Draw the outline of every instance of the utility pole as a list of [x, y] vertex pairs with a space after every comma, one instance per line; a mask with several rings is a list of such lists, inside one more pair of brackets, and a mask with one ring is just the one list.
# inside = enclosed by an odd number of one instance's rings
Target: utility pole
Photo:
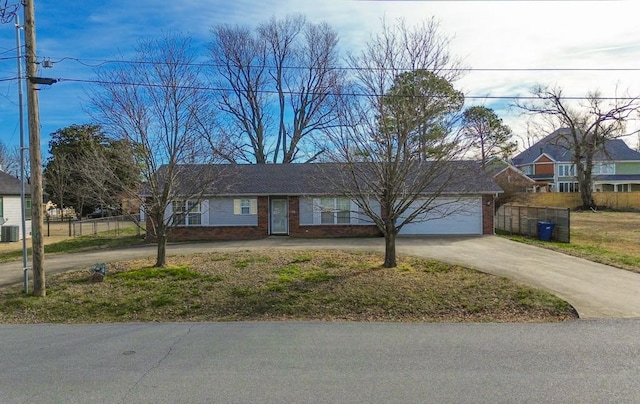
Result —
[[27, 104], [31, 174], [32, 220], [32, 244], [33, 296], [46, 296], [46, 290], [44, 261], [43, 218], [42, 202], [43, 198], [42, 169], [40, 145], [40, 128], [38, 94], [33, 78], [37, 77], [37, 62], [36, 45], [34, 0], [23, 0], [25, 25], [24, 23], [26, 58], [27, 90]]
[[22, 51], [20, 37], [20, 32], [23, 28], [20, 24], [17, 9], [14, 18], [15, 22], [16, 34], [17, 62], [18, 82], [19, 125], [20, 141], [20, 171], [21, 193], [21, 209], [22, 213], [21, 228], [22, 232], [23, 284], [24, 293], [28, 293], [28, 262], [26, 236], [26, 224], [25, 177], [25, 153], [26, 149], [24, 143], [23, 94]]

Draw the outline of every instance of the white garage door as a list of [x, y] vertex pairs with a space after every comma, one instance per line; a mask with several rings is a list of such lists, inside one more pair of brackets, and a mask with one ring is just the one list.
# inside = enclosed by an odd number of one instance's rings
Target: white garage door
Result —
[[[432, 204], [435, 208], [416, 221], [405, 225], [400, 231], [401, 235], [482, 235], [482, 200], [480, 197], [452, 199], [450, 198], [438, 198]], [[413, 206], [419, 206], [420, 202], [415, 202]]]

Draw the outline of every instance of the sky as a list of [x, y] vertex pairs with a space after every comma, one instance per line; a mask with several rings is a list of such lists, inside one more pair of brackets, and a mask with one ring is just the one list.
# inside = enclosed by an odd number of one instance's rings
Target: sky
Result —
[[[393, 22], [400, 17], [411, 25], [433, 17], [439, 20], [441, 33], [451, 38], [450, 52], [461, 59], [469, 69], [465, 76], [453, 85], [467, 96], [466, 106], [483, 105], [494, 109], [513, 130], [517, 138], [526, 139], [528, 118], [512, 107], [510, 99], [482, 98], [528, 96], [533, 85], [561, 86], [567, 96], [581, 97], [594, 90], [599, 90], [603, 96], [640, 95], [640, 38], [637, 20], [640, 5], [634, 0], [580, 1], [382, 1], [350, 0], [134, 0], [35, 0], [38, 61], [53, 61], [53, 68], [39, 68], [39, 77], [90, 80], [95, 77], [95, 67], [103, 61], [130, 54], [139, 40], [157, 38], [166, 33], [186, 33], [203, 46], [210, 40], [210, 28], [218, 24], [235, 24], [253, 26], [266, 21], [272, 16], [281, 17], [294, 13], [302, 13], [312, 22], [327, 22], [339, 33], [339, 49], [344, 52], [359, 52], [372, 34], [380, 31], [382, 19]], [[92, 88], [84, 84], [62, 80], [51, 86], [45, 86], [39, 91], [42, 149], [46, 159], [50, 133], [67, 126], [92, 122], [86, 110], [87, 94]], [[16, 31], [12, 22], [0, 25], [0, 141], [10, 146], [20, 144], [16, 55]], [[637, 144], [637, 136], [624, 139], [634, 148]], [[7, 5], [16, 4], [20, 0], [6, 0]], [[521, 148], [526, 141], [520, 140]]]

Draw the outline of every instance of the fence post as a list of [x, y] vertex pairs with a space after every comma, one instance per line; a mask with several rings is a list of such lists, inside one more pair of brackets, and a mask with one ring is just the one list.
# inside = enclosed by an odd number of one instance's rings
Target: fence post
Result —
[[69, 237], [72, 237], [72, 226], [71, 217], [68, 218], [69, 232]]

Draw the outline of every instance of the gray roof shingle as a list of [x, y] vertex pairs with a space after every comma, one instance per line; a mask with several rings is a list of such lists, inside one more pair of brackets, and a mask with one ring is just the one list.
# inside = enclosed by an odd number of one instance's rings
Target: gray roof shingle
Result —
[[[209, 188], [207, 194], [212, 195], [324, 195], [339, 194], [339, 186], [327, 178], [341, 178], [348, 165], [339, 163], [313, 163], [309, 164], [218, 165], [192, 165], [184, 166], [181, 175], [193, 178], [217, 178]], [[455, 173], [455, 180], [448, 183], [443, 193], [486, 194], [490, 194], [502, 192], [501, 188], [487, 175], [482, 171], [479, 164], [474, 161], [457, 161], [447, 163]], [[439, 186], [438, 181], [433, 181], [432, 190]], [[364, 163], [359, 166], [364, 168]]]
[[[513, 158], [514, 165], [518, 166], [532, 163], [543, 153], [547, 155], [557, 162], [572, 162], [572, 153], [571, 149], [563, 139], [562, 136], [567, 135], [570, 131], [566, 128], [562, 128], [553, 132]], [[604, 151], [597, 152], [594, 158], [599, 161], [640, 161], [640, 153], [632, 149], [621, 139], [612, 139], [606, 141]]]
[[[13, 176], [2, 171], [0, 171], [0, 196], [13, 196], [21, 194], [21, 180]], [[26, 195], [30, 193], [28, 184], [25, 188]]]

